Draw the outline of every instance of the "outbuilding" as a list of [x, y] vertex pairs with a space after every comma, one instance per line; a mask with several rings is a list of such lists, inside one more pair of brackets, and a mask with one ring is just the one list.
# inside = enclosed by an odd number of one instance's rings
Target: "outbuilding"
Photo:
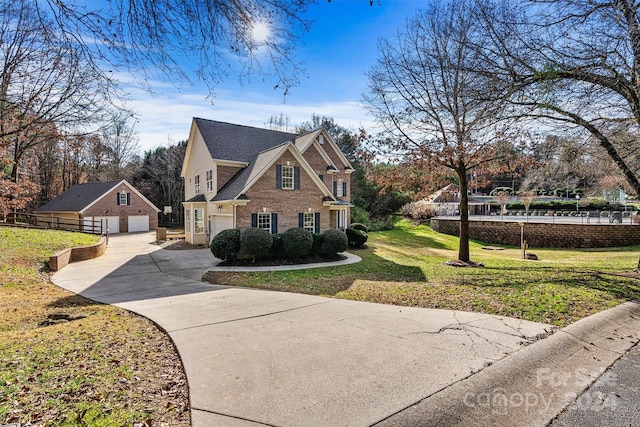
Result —
[[37, 215], [50, 217], [52, 221], [56, 218], [60, 220], [65, 218], [78, 220], [78, 227], [88, 227], [98, 223], [103, 233], [108, 230], [109, 234], [147, 231], [156, 229], [158, 224], [158, 214], [160, 210], [129, 183], [125, 180], [98, 182], [74, 185], [58, 196], [36, 210]]

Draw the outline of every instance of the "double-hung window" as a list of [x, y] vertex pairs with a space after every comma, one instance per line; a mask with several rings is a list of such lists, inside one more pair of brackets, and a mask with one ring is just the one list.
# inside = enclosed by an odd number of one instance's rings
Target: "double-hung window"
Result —
[[196, 208], [195, 210], [194, 208], [194, 233], [199, 234], [203, 234], [204, 232], [204, 210], [200, 208]]
[[129, 193], [124, 192], [120, 192], [119, 194], [118, 192], [118, 205], [129, 205], [130, 197]]
[[282, 166], [282, 189], [294, 189], [294, 167], [292, 166]]
[[213, 172], [212, 170], [208, 170], [207, 172], [206, 170], [206, 191], [208, 192], [212, 192], [213, 190]]
[[316, 229], [315, 226], [315, 213], [313, 212], [307, 212], [303, 213], [303, 228], [308, 231], [312, 233], [314, 233]]
[[265, 229], [271, 233], [271, 213], [258, 213], [257, 216], [257, 228]]
[[200, 175], [195, 175], [194, 180], [194, 188], [195, 194], [199, 194], [200, 192]]

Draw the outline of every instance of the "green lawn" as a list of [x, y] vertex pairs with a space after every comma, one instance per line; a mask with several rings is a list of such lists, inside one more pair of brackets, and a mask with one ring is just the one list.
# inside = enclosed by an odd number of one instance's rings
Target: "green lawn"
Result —
[[[52, 285], [46, 267], [48, 257], [60, 249], [88, 245], [97, 242], [97, 236], [59, 231], [0, 227], [0, 425], [12, 423], [47, 426], [100, 426], [131, 425], [150, 419], [156, 425], [165, 422], [173, 426], [189, 426], [189, 418], [186, 381], [180, 361], [169, 339], [150, 321], [112, 306], [97, 304]], [[53, 313], [86, 316], [76, 321], [46, 326], [42, 323]]]
[[457, 258], [457, 237], [436, 233], [427, 226], [414, 226], [405, 220], [397, 222], [395, 230], [370, 233], [367, 249], [352, 251], [364, 259], [360, 263], [328, 269], [254, 273], [209, 273], [205, 279], [215, 283], [280, 290], [364, 301], [433, 308], [445, 308], [502, 315], [563, 326], [589, 315], [629, 300], [640, 299], [640, 281], [630, 273], [637, 264], [640, 253], [640, 246], [594, 250], [529, 249], [539, 257], [538, 261], [520, 259], [520, 249], [512, 247], [499, 251], [484, 250], [480, 242], [471, 242], [471, 260], [485, 264], [485, 268], [458, 268], [445, 266], [443, 262]]

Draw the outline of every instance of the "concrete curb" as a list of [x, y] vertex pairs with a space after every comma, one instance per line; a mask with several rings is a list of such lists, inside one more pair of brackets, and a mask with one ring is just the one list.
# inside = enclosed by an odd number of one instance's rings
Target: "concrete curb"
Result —
[[380, 422], [376, 426], [505, 426], [545, 426], [587, 389], [609, 367], [640, 340], [640, 301], [626, 303], [583, 319], [560, 330], [551, 336], [535, 343], [497, 362], [481, 371], [430, 396]]
[[258, 266], [254, 267], [238, 266], [213, 266], [207, 271], [228, 272], [262, 272], [281, 271], [298, 270], [318, 268], [333, 267], [358, 263], [362, 260], [360, 257], [347, 252], [344, 252], [346, 259], [338, 261], [306, 264], [271, 266]]

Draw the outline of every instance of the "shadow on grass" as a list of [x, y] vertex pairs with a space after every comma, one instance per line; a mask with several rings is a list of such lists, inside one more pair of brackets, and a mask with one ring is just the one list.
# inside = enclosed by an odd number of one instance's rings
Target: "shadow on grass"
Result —
[[415, 232], [410, 231], [403, 227], [398, 227], [391, 230], [382, 232], [378, 235], [376, 240], [380, 240], [387, 244], [391, 244], [404, 247], [417, 248], [444, 249], [455, 249], [450, 246], [429, 236], [419, 235]]
[[[571, 288], [586, 288], [603, 292], [619, 299], [634, 300], [640, 299], [640, 279], [633, 277], [621, 276], [617, 274], [593, 270], [562, 268], [555, 266], [528, 266], [525, 271], [520, 267], [512, 266], [504, 267], [485, 267], [487, 280], [482, 281], [483, 277], [478, 277], [478, 286], [491, 287], [508, 287], [524, 289], [528, 286], [550, 283]], [[495, 277], [502, 277], [498, 282]]]
[[350, 288], [356, 281], [361, 280], [403, 282], [425, 282], [426, 278], [422, 270], [418, 267], [400, 264], [383, 258], [374, 253], [373, 248], [357, 251], [363, 260], [358, 263], [344, 266], [265, 272], [223, 272], [209, 271], [201, 278], [205, 282], [222, 285], [239, 286], [318, 295], [333, 296]]
[[47, 304], [48, 308], [60, 309], [73, 308], [92, 307], [91, 306], [103, 305], [104, 304], [94, 301], [90, 300], [79, 295], [71, 295], [61, 298], [60, 298]]

